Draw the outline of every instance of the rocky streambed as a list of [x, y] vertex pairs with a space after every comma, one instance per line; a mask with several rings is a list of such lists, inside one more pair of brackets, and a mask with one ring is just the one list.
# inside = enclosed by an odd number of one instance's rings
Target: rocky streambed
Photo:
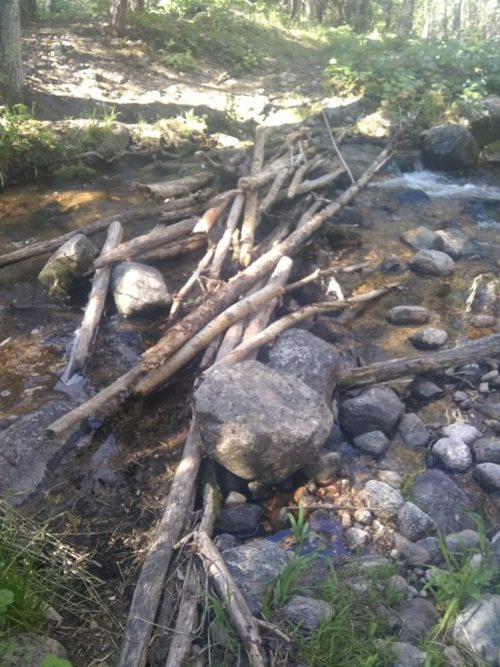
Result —
[[[292, 312], [306, 303], [364, 293], [398, 284], [375, 301], [361, 302], [348, 314], [319, 315], [284, 333], [256, 359], [214, 369], [199, 379], [192, 404], [221, 495], [214, 540], [254, 616], [266, 615], [270, 592], [293, 559], [315, 553], [302, 580], [276, 610], [270, 622], [309, 636], [340, 612], [317, 593], [330, 565], [340, 569], [357, 562], [356, 586], [370, 586], [369, 569], [394, 565], [389, 586], [398, 591], [399, 602], [385, 624], [385, 637], [397, 638], [394, 658], [372, 664], [417, 665], [499, 665], [500, 597], [496, 588], [500, 566], [500, 362], [498, 354], [430, 374], [406, 376], [371, 387], [342, 386], [342, 372], [351, 367], [450, 348], [498, 331], [498, 286], [500, 202], [499, 172], [490, 169], [459, 176], [420, 170], [402, 173], [396, 168], [382, 175], [318, 233], [295, 261], [292, 281], [319, 269], [330, 273], [283, 296], [281, 311]], [[47, 424], [129, 368], [155, 337], [151, 323], [124, 319], [110, 306], [99, 334], [95, 354], [84, 381], [66, 387], [60, 381], [63, 353], [69, 346], [82, 295], [60, 307], [32, 280], [44, 263], [34, 261], [32, 270], [3, 269], [0, 350], [4, 370], [1, 389], [0, 476], [2, 491], [29, 510], [58, 515], [56, 523], [77, 546], [95, 549], [94, 567], [107, 581], [113, 612], [123, 619], [140, 559], [158, 514], [186, 432], [194, 365], [146, 402], [127, 407], [119, 417], [61, 450], [42, 439]], [[101, 206], [101, 213], [112, 213], [129, 195], [128, 182], [112, 181], [69, 191], [31, 190], [28, 205], [22, 203], [24, 191], [11, 191], [4, 202], [3, 245], [20, 242], [34, 220], [59, 220], [62, 226], [84, 223]], [[491, 587], [486, 583], [475, 598], [468, 599], [445, 636], [440, 636], [436, 658], [426, 643], [444, 613], [428, 582], [437, 568], [446, 569], [443, 542], [450, 553], [466, 552], [477, 566], [487, 553]], [[163, 270], [174, 293], [184, 281], [187, 265], [176, 259]], [[210, 664], [237, 664], [219, 631]], [[103, 655], [113, 649], [113, 630], [106, 621], [94, 633]], [[345, 148], [346, 159], [362, 163], [374, 146], [356, 143]], [[295, 648], [279, 649], [275, 664], [307, 664]], [[154, 646], [171, 642], [173, 631], [156, 630]], [[162, 627], [171, 627], [172, 605], [165, 604]], [[75, 665], [88, 664], [81, 648], [71, 657]], [[166, 586], [165, 598], [178, 596], [178, 588]], [[193, 644], [203, 655], [204, 638]], [[151, 653], [151, 665], [165, 660]], [[265, 648], [271, 656], [273, 643], [268, 637]], [[93, 629], [82, 626], [82, 640]], [[32, 449], [43, 440], [44, 451]]]

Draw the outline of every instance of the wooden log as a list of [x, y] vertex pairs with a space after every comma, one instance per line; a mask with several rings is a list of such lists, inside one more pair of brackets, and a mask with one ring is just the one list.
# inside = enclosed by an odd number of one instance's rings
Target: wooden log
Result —
[[226, 228], [222, 236], [217, 245], [212, 263], [209, 273], [210, 278], [215, 279], [219, 279], [222, 266], [230, 247], [233, 233], [239, 221], [244, 206], [245, 198], [244, 194], [238, 194], [233, 201], [226, 223]]
[[195, 636], [194, 628], [197, 622], [198, 614], [197, 608], [201, 595], [201, 586], [198, 574], [193, 563], [189, 563], [182, 588], [180, 604], [175, 626], [172, 637], [165, 667], [178, 667], [183, 665], [189, 654], [193, 640]]
[[[296, 187], [295, 192], [295, 197], [300, 196], [308, 192], [321, 189], [330, 185], [339, 179], [340, 176], [345, 173], [345, 169], [342, 167], [337, 167], [328, 173], [311, 180], [305, 180]], [[282, 189], [275, 198], [277, 202], [282, 201], [288, 198], [288, 189]]]
[[94, 222], [48, 240], [33, 243], [20, 249], [0, 256], [0, 268], [11, 265], [24, 260], [52, 252], [58, 248], [65, 242], [78, 234], [82, 234], [89, 236], [96, 234], [108, 228], [111, 223], [119, 219], [122, 225], [128, 223], [149, 218], [154, 218], [161, 214], [163, 210], [163, 206], [156, 206], [154, 207], [128, 211], [101, 219]]
[[[83, 371], [93, 344], [104, 308], [111, 274], [111, 269], [108, 265], [96, 271], [93, 279], [90, 293], [85, 311], [80, 327], [76, 332], [70, 353], [68, 363], [61, 378], [64, 383], [68, 383], [75, 372]], [[123, 233], [123, 228], [119, 221], [113, 221], [110, 226], [101, 254], [104, 254], [115, 247], [120, 243]]]
[[241, 342], [245, 327], [245, 320], [239, 320], [227, 329], [218, 348], [215, 360], [219, 360], [226, 356], [230, 352]]
[[266, 667], [261, 652], [261, 643], [257, 621], [252, 614], [241, 592], [236, 585], [219, 552], [206, 532], [200, 530], [193, 534], [193, 546], [201, 560], [208, 576], [216, 589], [239, 635], [248, 657], [250, 667]]
[[156, 198], [165, 200], [165, 199], [185, 196], [208, 185], [214, 179], [215, 175], [209, 171], [204, 171], [172, 181], [167, 181], [149, 184], [134, 183], [134, 187], [140, 191], [146, 192], [152, 195]]
[[202, 258], [189, 278], [183, 286], [182, 286], [174, 297], [169, 315], [170, 320], [174, 319], [185, 298], [189, 293], [199, 279], [201, 275], [210, 264], [212, 260], [215, 251], [215, 247], [210, 247]]
[[[252, 190], [246, 193], [245, 207], [241, 232], [239, 261], [242, 266], [248, 266], [251, 260], [251, 253], [254, 240], [255, 230], [258, 225], [260, 216], [258, 208], [258, 193]], [[265, 143], [267, 132], [267, 128], [259, 126], [256, 131], [256, 135], [254, 151], [250, 174], [255, 175], [261, 171], [264, 159]]]
[[193, 233], [209, 233], [224, 211], [233, 195], [232, 191], [228, 196], [219, 203], [207, 210], [200, 218], [193, 230]]
[[270, 189], [261, 203], [259, 209], [260, 215], [268, 211], [276, 200], [282, 187], [294, 171], [295, 167], [291, 167], [283, 170], [276, 175]]
[[343, 387], [356, 386], [385, 382], [398, 378], [411, 375], [418, 375], [435, 372], [447, 368], [473, 362], [486, 357], [494, 357], [500, 354], [500, 334], [493, 334], [482, 338], [475, 340], [453, 348], [416, 356], [400, 358], [375, 363], [364, 367], [345, 370], [340, 374], [339, 385]]
[[298, 168], [289, 186], [287, 193], [287, 199], [294, 199], [297, 193], [297, 189], [302, 182], [307, 173], [317, 168], [322, 168], [328, 164], [328, 159], [321, 156], [316, 156], [305, 163]]
[[173, 258], [200, 248], [206, 245], [207, 241], [206, 237], [203, 234], [198, 236], [190, 236], [184, 239], [181, 239], [161, 247], [139, 255], [136, 259], [151, 261], [157, 261], [165, 259]]
[[134, 593], [128, 616], [125, 632], [117, 667], [144, 667], [147, 657], [147, 650], [163, 586], [175, 545], [179, 538], [186, 520], [186, 510], [189, 506], [201, 459], [201, 440], [197, 423], [193, 418], [182, 457], [172, 481], [166, 504], [166, 508], [158, 526], [153, 542], [148, 549]]
[[259, 244], [255, 246], [252, 252], [252, 257], [254, 261], [282, 241], [289, 234], [291, 226], [291, 220], [287, 217], [274, 227], [271, 231]]
[[271, 181], [281, 172], [290, 168], [291, 164], [290, 155], [288, 154], [277, 159], [267, 166], [267, 168], [263, 170], [257, 171], [253, 174], [241, 177], [238, 181], [238, 187], [242, 190], [256, 190]]
[[249, 290], [256, 282], [269, 274], [283, 255], [292, 255], [327, 220], [342, 210], [388, 161], [392, 154], [392, 144], [389, 144], [359, 179], [334, 201], [315, 215], [301, 228], [296, 230], [286, 239], [254, 262], [246, 269], [230, 280], [217, 292], [179, 322], [173, 325], [156, 344], [143, 353], [139, 364], [83, 404], [64, 415], [48, 427], [48, 431], [57, 437], [62, 437], [77, 430], [82, 422], [95, 415], [108, 416], [129, 396], [135, 383], [147, 373], [159, 366], [172, 356], [189, 340], [241, 295]]
[[108, 264], [130, 259], [160, 246], [165, 245], [182, 237], [187, 236], [192, 232], [198, 222], [198, 218], [191, 218], [166, 227], [162, 226], [157, 227], [147, 234], [142, 235], [120, 245], [97, 258], [94, 263], [93, 268], [97, 269]]

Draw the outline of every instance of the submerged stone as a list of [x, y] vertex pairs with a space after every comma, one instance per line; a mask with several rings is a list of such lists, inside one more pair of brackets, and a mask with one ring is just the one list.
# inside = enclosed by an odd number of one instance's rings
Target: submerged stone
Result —
[[50, 295], [54, 297], [66, 297], [75, 281], [83, 276], [89, 271], [98, 252], [94, 245], [82, 234], [77, 234], [62, 245], [49, 259], [39, 274], [38, 278], [49, 290]]

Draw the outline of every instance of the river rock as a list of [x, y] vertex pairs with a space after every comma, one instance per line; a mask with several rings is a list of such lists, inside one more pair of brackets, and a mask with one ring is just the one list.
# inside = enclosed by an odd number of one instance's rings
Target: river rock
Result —
[[479, 483], [483, 487], [487, 490], [500, 491], [500, 464], [495, 463], [485, 462], [486, 463], [481, 463], [475, 466], [473, 472], [474, 477]]
[[436, 525], [433, 519], [415, 504], [408, 500], [399, 508], [397, 517], [399, 530], [402, 535], [412, 541], [415, 542], [425, 537], [433, 534], [436, 530]]
[[166, 310], [171, 304], [172, 300], [162, 275], [156, 268], [135, 262], [123, 262], [115, 266], [112, 273], [111, 286], [116, 307], [119, 314], [124, 317], [145, 316]]
[[472, 449], [477, 463], [487, 462], [500, 464], [500, 440], [493, 438], [480, 438], [472, 444]]
[[233, 507], [222, 509], [217, 518], [215, 527], [218, 532], [238, 535], [245, 538], [254, 536], [257, 532], [259, 528], [259, 521], [263, 511], [260, 506], [250, 503], [246, 503]]
[[282, 481], [314, 459], [330, 433], [333, 423], [333, 416], [330, 410], [314, 390], [297, 378], [285, 375], [256, 361], [245, 361], [229, 367], [220, 367], [212, 370], [195, 393], [195, 414], [198, 420], [204, 446], [210, 457], [241, 478], [275, 484]]
[[466, 252], [466, 248], [470, 238], [460, 230], [455, 228], [450, 228], [445, 230], [438, 230], [436, 234], [438, 238], [434, 247], [438, 250], [445, 252], [455, 260], [460, 259]]
[[485, 593], [479, 599], [470, 601], [458, 615], [453, 625], [452, 634], [453, 640], [467, 651], [474, 655], [478, 655], [485, 662], [488, 667], [497, 667], [499, 663], [500, 649], [500, 595]]
[[46, 427], [72, 407], [65, 401], [54, 401], [46, 404], [34, 412], [21, 417], [10, 426], [0, 432], [0, 497], [8, 496], [14, 505], [20, 504], [33, 493], [45, 477], [51, 464], [55, 463], [63, 445], [60, 441], [46, 436]]
[[426, 656], [425, 652], [414, 646], [405, 642], [401, 642], [397, 641], [392, 646], [392, 650], [395, 657], [392, 667], [424, 667]]
[[370, 541], [370, 534], [368, 531], [361, 528], [353, 527], [349, 527], [344, 532], [344, 536], [345, 542], [348, 548], [353, 551], [360, 549], [366, 546]]
[[302, 329], [293, 328], [284, 332], [276, 341], [269, 353], [268, 365], [275, 370], [291, 375], [300, 379], [328, 401], [330, 401], [337, 381], [339, 366], [339, 356], [334, 347], [325, 341]]
[[430, 435], [426, 427], [418, 415], [414, 413], [405, 413], [401, 419], [398, 428], [398, 432], [406, 446], [412, 448], [421, 448], [426, 447], [430, 439]]
[[81, 277], [89, 271], [98, 252], [94, 245], [82, 234], [77, 234], [62, 245], [49, 259], [39, 274], [38, 279], [49, 288], [49, 293], [55, 297], [62, 297], [66, 296], [76, 280]]
[[416, 250], [432, 249], [436, 249], [436, 245], [439, 241], [439, 238], [436, 232], [424, 226], [420, 226], [406, 231], [401, 234], [401, 239]]
[[447, 254], [441, 251], [435, 250], [421, 250], [413, 256], [409, 262], [409, 266], [413, 271], [424, 274], [435, 276], [449, 276], [454, 270], [455, 264], [452, 258]]
[[488, 95], [479, 99], [475, 99], [468, 101], [462, 101], [459, 108], [460, 115], [468, 122], [470, 131], [478, 142], [479, 146], [483, 147], [500, 139], [500, 96], [494, 95]]
[[385, 317], [391, 324], [400, 325], [410, 325], [423, 324], [427, 323], [430, 317], [429, 311], [425, 307], [406, 305], [402, 305], [400, 306], [396, 306], [387, 311]]
[[422, 160], [427, 168], [442, 170], [459, 170], [472, 167], [476, 163], [479, 153], [478, 145], [470, 131], [466, 128], [457, 124], [444, 124], [432, 128], [424, 133], [422, 151]]
[[356, 447], [369, 454], [376, 457], [380, 456], [389, 448], [389, 440], [382, 431], [372, 431], [374, 432], [365, 433], [354, 438], [353, 442]]
[[436, 328], [431, 327], [419, 331], [409, 337], [409, 339], [414, 347], [420, 350], [435, 350], [445, 345], [448, 340], [448, 335], [446, 331]]
[[334, 481], [338, 476], [343, 464], [342, 455], [338, 452], [334, 452], [322, 447], [315, 460], [305, 466], [301, 472], [309, 479], [321, 485], [325, 485]]
[[477, 428], [472, 425], [460, 422], [455, 422], [446, 426], [441, 429], [442, 434], [446, 437], [452, 438], [456, 440], [460, 440], [467, 444], [471, 444], [481, 436], [481, 432]]
[[410, 384], [408, 388], [412, 395], [416, 398], [422, 401], [428, 401], [437, 399], [443, 395], [443, 390], [432, 381], [421, 378], [415, 378]]
[[372, 513], [381, 518], [391, 518], [397, 515], [399, 509], [405, 502], [400, 490], [394, 488], [383, 482], [375, 480], [369, 480], [360, 494], [360, 498], [365, 505]]
[[470, 529], [466, 529], [456, 533], [451, 533], [445, 537], [445, 543], [450, 552], [457, 554], [464, 553], [472, 549], [480, 548], [481, 538], [477, 531]]
[[[52, 638], [32, 633], [22, 633], [18, 634], [11, 634], [5, 641], [1, 642], [0, 649], [0, 664], [4, 667], [42, 667], [47, 664], [47, 655], [54, 655], [62, 661], [66, 661], [67, 657], [67, 652], [60, 642]], [[65, 662], [60, 664], [70, 664]], [[55, 660], [52, 664], [56, 664]]]
[[472, 509], [472, 505], [467, 495], [443, 472], [437, 469], [432, 469], [425, 471], [417, 476], [411, 492], [410, 500], [430, 516], [444, 533], [454, 532], [473, 527], [473, 523], [469, 515]]
[[293, 595], [283, 608], [283, 613], [288, 620], [306, 630], [311, 631], [317, 628], [324, 621], [330, 620], [334, 615], [334, 609], [330, 604], [324, 601], [299, 595]]
[[434, 605], [427, 600], [418, 597], [416, 598], [402, 602], [398, 607], [397, 612], [400, 618], [402, 626], [400, 640], [411, 643], [419, 643], [428, 636], [438, 618], [438, 613]]
[[429, 552], [422, 544], [413, 542], [399, 533], [395, 532], [393, 538], [394, 542], [394, 546], [398, 553], [406, 560], [408, 564], [414, 566], [428, 564], [431, 560], [431, 556]]
[[258, 615], [262, 609], [264, 596], [270, 586], [283, 568], [289, 562], [289, 555], [277, 544], [265, 539], [257, 539], [227, 550], [222, 555], [229, 570], [253, 614]]
[[441, 438], [433, 445], [432, 452], [446, 468], [453, 471], [464, 472], [472, 465], [472, 455], [470, 449], [463, 441], [452, 438]]
[[404, 405], [394, 391], [387, 387], [380, 386], [371, 388], [362, 392], [358, 396], [341, 401], [339, 412], [339, 420], [342, 427], [352, 436], [356, 436], [375, 431], [381, 431], [386, 435], [391, 436], [404, 410]]

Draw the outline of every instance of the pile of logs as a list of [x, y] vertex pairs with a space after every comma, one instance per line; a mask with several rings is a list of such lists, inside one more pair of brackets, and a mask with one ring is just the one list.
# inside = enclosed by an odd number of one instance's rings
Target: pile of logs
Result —
[[[319, 270], [297, 282], [288, 284], [294, 257], [317, 230], [350, 202], [392, 155], [392, 145], [385, 148], [366, 172], [355, 182], [347, 169], [351, 184], [334, 201], [312, 196], [299, 214], [298, 206], [266, 235], [259, 234], [259, 223], [278, 207], [337, 183], [347, 168], [332, 136], [332, 144], [318, 148], [305, 131], [294, 132], [276, 147], [268, 129], [258, 127], [252, 153], [239, 155], [238, 160], [223, 164], [207, 156], [201, 156], [207, 169], [173, 182], [137, 186], [163, 202], [157, 206], [127, 212], [97, 222], [53, 240], [37, 243], [0, 257], [0, 267], [52, 251], [75, 233], [94, 234], [108, 228], [107, 238], [93, 268], [95, 272], [87, 308], [75, 339], [63, 380], [70, 383], [73, 374], [85, 369], [102, 313], [113, 263], [138, 257], [148, 261], [167, 258], [202, 247], [206, 250], [187, 281], [176, 294], [162, 338], [142, 355], [137, 365], [85, 402], [56, 420], [48, 429], [52, 437], [67, 440], [96, 418], [98, 422], [112, 415], [129, 397], [146, 396], [164, 385], [180, 369], [203, 351], [202, 365], [204, 369], [255, 357], [259, 348], [301, 320], [318, 313], [349, 308], [350, 304], [379, 297], [395, 284], [354, 298], [311, 304], [271, 323], [274, 309], [284, 294], [328, 273]], [[178, 469], [172, 482], [164, 513], [146, 556], [131, 605], [118, 667], [144, 667], [164, 584], [175, 551], [192, 514], [195, 487], [202, 455], [200, 435], [193, 419]], [[250, 666], [257, 667], [265, 665], [260, 636], [261, 622], [252, 616], [210, 537], [214, 513], [213, 490], [208, 485], [204, 513], [196, 530], [182, 539], [182, 545], [187, 545], [198, 555], [207, 577], [225, 604], [246, 651]], [[345, 371], [340, 382], [341, 386], [389, 380], [410, 373], [434, 370], [499, 351], [498, 335], [473, 343], [478, 349], [457, 349]], [[181, 665], [189, 653], [194, 634], [199, 584], [198, 570], [192, 565], [186, 571], [176, 627], [166, 666]], [[142, 218], [158, 218], [159, 223], [151, 232], [122, 243], [122, 225]], [[203, 283], [204, 289], [200, 303], [181, 318], [188, 294]], [[214, 184], [230, 180], [232, 189], [216, 194]], [[266, 627], [264, 631], [280, 633], [278, 629]]]

